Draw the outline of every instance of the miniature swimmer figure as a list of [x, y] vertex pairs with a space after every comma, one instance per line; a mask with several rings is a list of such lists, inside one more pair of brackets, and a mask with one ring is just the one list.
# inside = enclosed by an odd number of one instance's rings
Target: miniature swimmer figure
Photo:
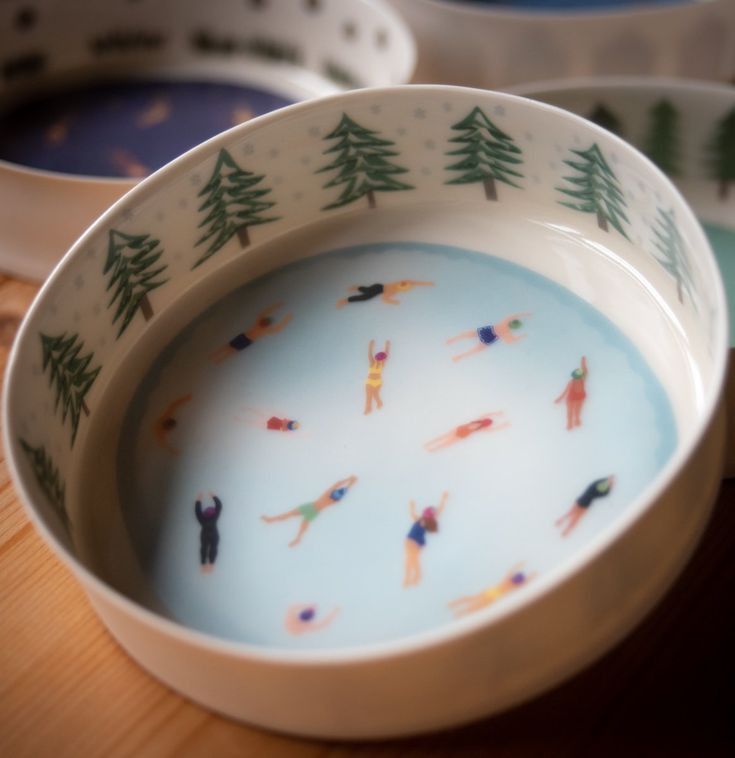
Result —
[[383, 351], [373, 354], [375, 340], [370, 340], [368, 353], [369, 365], [369, 370], [368, 375], [365, 381], [365, 404], [364, 415], [369, 415], [372, 411], [373, 402], [376, 404], [377, 409], [381, 409], [383, 404], [380, 394], [383, 383], [383, 369], [390, 353], [390, 341], [386, 341]]
[[179, 455], [179, 450], [168, 441], [168, 434], [174, 430], [178, 425], [178, 421], [174, 415], [178, 408], [190, 401], [192, 397], [190, 393], [173, 401], [164, 411], [154, 424], [154, 435], [159, 446], [175, 455]]
[[218, 497], [211, 492], [208, 493], [214, 504], [203, 509], [201, 504], [205, 497], [200, 493], [197, 497], [195, 508], [195, 513], [197, 520], [201, 526], [200, 537], [200, 565], [202, 573], [212, 573], [217, 555], [219, 540], [219, 534], [217, 525], [222, 509], [222, 503]]
[[452, 344], [458, 340], [469, 339], [479, 339], [479, 344], [465, 352], [454, 356], [452, 360], [456, 362], [484, 350], [491, 345], [499, 341], [509, 344], [519, 341], [527, 336], [513, 334], [524, 325], [522, 319], [531, 315], [528, 311], [511, 315], [494, 325], [483, 326], [473, 330], [468, 330], [446, 340], [446, 344]]
[[338, 504], [358, 480], [354, 475], [335, 483], [314, 501], [306, 503], [296, 508], [275, 516], [262, 515], [260, 519], [266, 523], [272, 523], [292, 518], [301, 518], [301, 523], [296, 537], [289, 543], [289, 547], [294, 547], [299, 544], [309, 526], [325, 508]]
[[285, 621], [286, 630], [293, 635], [301, 635], [307, 633], [315, 632], [323, 629], [329, 625], [339, 613], [340, 608], [336, 607], [328, 614], [320, 620], [316, 620], [317, 610], [317, 606], [313, 604], [297, 604], [290, 606], [287, 610]]
[[476, 594], [460, 597], [448, 603], [457, 618], [477, 611], [489, 606], [505, 595], [521, 587], [534, 577], [536, 572], [528, 574], [521, 570], [524, 564], [520, 563], [512, 567], [500, 582]]
[[581, 412], [586, 398], [585, 381], [589, 373], [586, 358], [582, 355], [580, 367], [573, 370], [571, 374], [571, 379], [567, 384], [563, 392], [555, 399], [554, 403], [559, 404], [566, 398], [567, 422], [566, 429], [571, 430], [576, 427], [581, 426]]
[[[268, 414], [253, 408], [244, 409], [251, 415], [251, 419], [247, 423], [253, 426], [273, 431], [290, 432], [300, 429], [300, 424], [297, 420], [291, 419], [277, 415]], [[237, 417], [238, 421], [246, 421], [243, 418]]]
[[579, 496], [570, 510], [556, 521], [555, 524], [558, 528], [566, 524], [562, 530], [561, 534], [563, 538], [569, 534], [589, 508], [594, 500], [609, 495], [615, 483], [615, 477], [611, 475], [605, 478], [598, 479], [591, 483], [583, 493]]
[[283, 303], [277, 303], [259, 313], [255, 323], [250, 328], [234, 337], [230, 342], [214, 351], [210, 357], [213, 363], [219, 364], [239, 352], [247, 348], [260, 338], [278, 333], [284, 329], [292, 319], [293, 315], [289, 312], [280, 321], [276, 321], [270, 316], [273, 312], [282, 307]]
[[409, 504], [409, 511], [413, 524], [404, 541], [405, 549], [405, 566], [403, 587], [416, 586], [421, 579], [420, 554], [426, 543], [426, 532], [434, 533], [438, 532], [438, 518], [444, 510], [449, 494], [445, 491], [442, 495], [439, 505], [435, 507], [431, 506], [424, 509], [419, 517], [417, 513], [415, 500], [411, 500]]
[[379, 296], [384, 303], [395, 305], [400, 305], [400, 301], [395, 296], [409, 291], [414, 288], [420, 286], [434, 286], [434, 282], [411, 280], [402, 280], [385, 284], [378, 283], [367, 286], [352, 286], [349, 290], [357, 293], [346, 298], [340, 299], [337, 303], [337, 307], [341, 308], [350, 303], [369, 301]]
[[475, 432], [487, 432], [498, 431], [510, 427], [510, 422], [505, 421], [499, 424], [495, 420], [504, 415], [502, 411], [486, 414], [473, 421], [460, 425], [451, 431], [427, 442], [424, 446], [428, 452], [435, 452], [439, 450], [450, 446], [461, 440], [465, 439]]

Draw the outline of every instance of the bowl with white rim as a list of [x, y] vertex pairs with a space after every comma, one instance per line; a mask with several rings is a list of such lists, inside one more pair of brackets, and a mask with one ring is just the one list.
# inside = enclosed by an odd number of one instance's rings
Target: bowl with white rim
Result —
[[62, 5], [51, 0], [10, 1], [0, 10], [0, 196], [0, 270], [41, 281], [82, 231], [112, 203], [152, 171], [217, 132], [284, 105], [360, 87], [404, 84], [411, 78], [415, 57], [413, 37], [399, 15], [383, 0], [320, 0], [249, 2], [234, 0], [129, 3], [124, 0], [106, 3], [103, 10], [89, 0], [73, 0]]
[[[332, 738], [387, 737], [448, 727], [498, 712], [552, 687], [607, 651], [646, 614], [676, 578], [703, 532], [718, 488], [724, 444], [721, 398], [728, 346], [726, 301], [717, 265], [691, 209], [665, 175], [626, 142], [575, 115], [513, 95], [444, 86], [411, 86], [360, 91], [290, 106], [217, 136], [155, 173], [108, 210], [77, 242], [44, 286], [19, 331], [6, 376], [4, 443], [15, 487], [42, 536], [75, 573], [111, 634], [147, 671], [177, 691], [220, 713], [281, 732]], [[681, 300], [672, 267], [690, 272], [691, 286]]]

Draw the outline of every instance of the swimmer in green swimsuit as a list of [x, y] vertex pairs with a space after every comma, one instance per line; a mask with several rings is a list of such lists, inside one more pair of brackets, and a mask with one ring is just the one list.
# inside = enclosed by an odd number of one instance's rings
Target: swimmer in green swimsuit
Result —
[[284, 513], [273, 516], [262, 515], [260, 519], [266, 523], [271, 523], [295, 517], [301, 518], [300, 528], [295, 538], [289, 543], [289, 547], [293, 547], [299, 544], [310, 523], [315, 520], [324, 509], [339, 503], [347, 493], [350, 487], [356, 483], [357, 477], [353, 475], [335, 483], [324, 492], [319, 498], [312, 502], [306, 503]]

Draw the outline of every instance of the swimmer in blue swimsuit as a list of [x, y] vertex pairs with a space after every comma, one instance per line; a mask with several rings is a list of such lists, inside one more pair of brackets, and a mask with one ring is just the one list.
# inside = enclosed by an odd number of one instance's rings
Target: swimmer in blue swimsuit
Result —
[[455, 362], [481, 351], [498, 341], [510, 344], [521, 340], [526, 336], [513, 333], [524, 325], [522, 319], [532, 315], [526, 312], [511, 315], [494, 325], [482, 326], [476, 329], [465, 331], [447, 340], [445, 344], [450, 344], [463, 339], [474, 339], [480, 342], [473, 348], [452, 358]]
[[615, 483], [615, 478], [613, 475], [593, 481], [577, 499], [569, 511], [557, 520], [555, 523], [557, 527], [561, 527], [565, 525], [561, 533], [564, 538], [569, 534], [589, 508], [594, 500], [609, 495]]
[[274, 311], [282, 307], [283, 303], [276, 303], [260, 313], [252, 326], [243, 332], [237, 335], [226, 344], [215, 351], [209, 356], [213, 363], [218, 364], [253, 344], [259, 338], [277, 333], [283, 330], [293, 318], [290, 312], [277, 322], [270, 316]]
[[444, 510], [449, 493], [443, 492], [439, 505], [435, 507], [431, 506], [424, 509], [419, 517], [416, 511], [416, 504], [412, 499], [409, 505], [409, 511], [413, 523], [405, 539], [405, 568], [403, 586], [405, 587], [417, 585], [421, 579], [420, 554], [426, 543], [426, 532], [434, 533], [438, 532], [438, 518]]
[[353, 475], [337, 482], [330, 487], [318, 498], [312, 502], [305, 503], [293, 509], [281, 514], [273, 516], [262, 515], [260, 519], [266, 523], [281, 521], [294, 517], [301, 518], [301, 525], [295, 538], [289, 543], [289, 547], [294, 547], [299, 544], [310, 523], [315, 520], [324, 509], [341, 501], [350, 489], [357, 481], [357, 477]]

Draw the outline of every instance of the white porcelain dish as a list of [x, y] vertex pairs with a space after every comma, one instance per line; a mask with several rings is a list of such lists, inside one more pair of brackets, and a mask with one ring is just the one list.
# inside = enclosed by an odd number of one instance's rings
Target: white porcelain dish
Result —
[[684, 0], [678, 2], [630, 5], [621, 8], [567, 9], [557, 11], [449, 0], [392, 0], [393, 5], [403, 14], [416, 36], [419, 57], [414, 81], [500, 88], [543, 79], [589, 76], [624, 75], [672, 76], [725, 81], [735, 76], [735, 5], [729, 0]]
[[551, 687], [602, 654], [643, 617], [674, 580], [701, 536], [719, 485], [724, 439], [720, 405], [728, 346], [726, 301], [717, 266], [701, 228], [680, 194], [653, 164], [616, 136], [564, 111], [510, 95], [442, 86], [413, 86], [349, 93], [282, 109], [219, 135], [156, 173], [112, 207], [82, 236], [44, 286], [19, 332], [6, 376], [4, 443], [14, 483], [39, 531], [76, 574], [112, 635], [154, 676], [195, 701], [235, 718], [283, 732], [332, 738], [387, 737], [448, 727], [498, 712]]
[[[0, 10], [0, 109], [6, 114], [16, 106], [39, 97], [54, 96], [58, 107], [63, 92], [71, 99], [70, 113], [47, 127], [38, 150], [60, 151], [67, 139], [94, 142], [94, 138], [74, 136], [78, 120], [86, 117], [74, 98], [78, 87], [115, 82], [132, 87], [136, 81], [208, 84], [241, 88], [247, 105], [247, 91], [264, 92], [288, 103], [358, 87], [403, 84], [411, 79], [415, 57], [413, 38], [400, 17], [383, 0], [322, 0], [250, 2], [219, 0], [207, 3], [173, 0], [138, 3], [116, 0], [101, 5], [92, 1], [10, 0]], [[79, 234], [100, 214], [148, 172], [148, 165], [126, 147], [110, 142], [121, 171], [87, 171], [79, 168], [49, 169], [41, 163], [0, 159], [0, 270], [42, 281]], [[147, 136], [154, 117], [159, 123], [172, 108], [164, 96], [144, 114], [141, 143], [164, 149], [171, 136]], [[211, 129], [207, 137], [247, 117], [241, 107], [232, 122]], [[175, 108], [168, 118], [177, 119]], [[109, 108], [116, 107], [112, 94]], [[131, 124], [128, 134], [139, 128]]]

